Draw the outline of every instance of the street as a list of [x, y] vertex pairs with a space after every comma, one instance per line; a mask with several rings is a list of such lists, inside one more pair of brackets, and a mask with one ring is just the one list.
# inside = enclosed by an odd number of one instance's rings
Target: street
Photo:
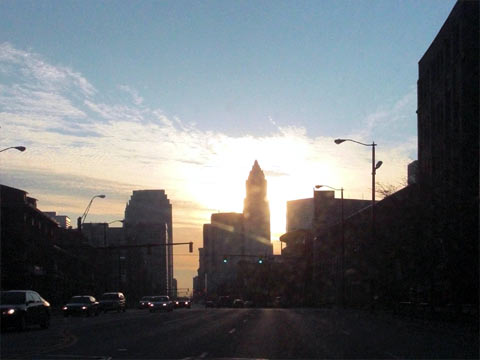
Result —
[[89, 318], [53, 316], [49, 330], [41, 330], [33, 327], [24, 332], [10, 330], [2, 332], [1, 345], [1, 359], [14, 358], [52, 359], [79, 358], [104, 359], [129, 358], [133, 359], [152, 358], [194, 359], [199, 358], [360, 358], [380, 359], [455, 358], [478, 358], [478, 328], [472, 325], [427, 322], [397, 317], [384, 313], [371, 313], [355, 310], [312, 309], [211, 309], [196, 307], [189, 309], [181, 309], [168, 313], [150, 313], [144, 310], [130, 310], [125, 313], [109, 313]]

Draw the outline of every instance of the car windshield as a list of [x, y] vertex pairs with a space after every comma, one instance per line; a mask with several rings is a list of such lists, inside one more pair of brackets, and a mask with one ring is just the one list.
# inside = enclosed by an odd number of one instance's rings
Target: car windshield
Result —
[[91, 302], [89, 297], [79, 296], [74, 296], [76, 297], [72, 297], [69, 301], [69, 303], [80, 303], [82, 304], [89, 303]]
[[169, 301], [169, 298], [167, 297], [161, 296], [157, 296], [159, 297], [154, 297], [153, 296], [152, 301], [159, 302], [165, 302]]
[[10, 304], [14, 305], [21, 304], [25, 304], [26, 302], [26, 294], [23, 292], [2, 292], [1, 295], [1, 304], [6, 304], [4, 305]]
[[150, 296], [144, 296], [146, 297], [142, 297], [141, 301], [149, 301], [153, 298]]
[[102, 294], [101, 300], [118, 300], [119, 298], [120, 297], [116, 294], [104, 294], [103, 296]]

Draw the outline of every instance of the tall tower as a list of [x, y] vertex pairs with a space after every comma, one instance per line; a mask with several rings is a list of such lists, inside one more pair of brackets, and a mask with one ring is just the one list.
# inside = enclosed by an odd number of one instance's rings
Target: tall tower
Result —
[[[125, 221], [126, 235], [130, 242], [137, 245], [152, 244], [170, 244], [173, 242], [172, 215], [172, 206], [164, 190], [134, 190], [125, 210]], [[142, 250], [143, 258], [143, 263], [145, 266], [149, 284], [147, 285], [147, 289], [159, 294], [166, 294], [173, 289], [173, 257], [172, 246], [166, 245]]]
[[267, 198], [267, 182], [264, 174], [256, 159], [246, 182], [246, 197], [244, 201], [244, 209], [243, 213], [244, 217], [245, 251], [246, 254], [261, 255], [269, 255], [273, 254], [273, 249], [270, 240], [270, 217], [269, 204]]

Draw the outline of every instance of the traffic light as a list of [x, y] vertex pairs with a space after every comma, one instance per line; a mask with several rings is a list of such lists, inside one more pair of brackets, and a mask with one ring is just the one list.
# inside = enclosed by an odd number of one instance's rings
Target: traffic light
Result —
[[259, 258], [258, 261], [259, 264], [263, 264], [263, 258]]
[[228, 263], [228, 258], [226, 257], [223, 258], [223, 262], [224, 264]]
[[190, 242], [189, 245], [189, 252], [192, 253], [193, 251], [193, 242]]

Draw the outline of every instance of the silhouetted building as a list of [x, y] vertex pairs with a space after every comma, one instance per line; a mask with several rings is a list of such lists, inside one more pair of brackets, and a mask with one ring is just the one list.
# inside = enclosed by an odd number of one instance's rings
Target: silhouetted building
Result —
[[124, 225], [127, 244], [136, 245], [144, 245], [148, 244], [159, 245], [148, 248], [142, 248], [129, 252], [130, 256], [126, 259], [132, 272], [128, 272], [129, 280], [129, 285], [134, 287], [135, 296], [139, 297], [148, 294], [167, 294], [173, 287], [173, 253], [171, 245], [173, 241], [172, 220], [172, 206], [164, 190], [136, 190], [132, 195], [126, 207]]
[[479, 1], [458, 1], [432, 43], [419, 62], [418, 97], [418, 147], [419, 181], [425, 201], [426, 225], [429, 230], [429, 238], [433, 247], [438, 249], [438, 255], [442, 263], [439, 267], [439, 272], [444, 272], [448, 280], [446, 286], [452, 302], [478, 302], [478, 233], [479, 160]]
[[203, 268], [204, 273], [198, 275], [205, 280], [205, 288], [208, 295], [217, 294], [221, 295], [231, 293], [236, 275], [236, 266], [241, 259], [240, 255], [245, 254], [243, 231], [243, 215], [239, 213], [218, 213], [211, 216], [211, 224], [205, 224], [203, 230], [203, 250], [204, 256], [200, 256], [200, 262], [204, 261], [204, 264], [200, 263], [200, 267]]
[[[311, 230], [309, 231], [319, 230], [319, 227], [323, 227], [331, 225], [341, 220], [341, 212], [342, 200], [335, 197], [334, 191], [326, 190], [328, 191], [314, 191], [314, 197], [303, 199], [287, 201], [287, 232], [298, 230]], [[343, 199], [344, 212], [344, 216], [348, 216], [371, 204], [370, 200]]]
[[256, 254], [273, 255], [273, 248], [270, 239], [270, 215], [269, 204], [267, 198], [267, 182], [264, 174], [256, 159], [246, 182], [246, 197], [244, 201], [244, 208], [243, 212], [244, 220], [245, 244], [245, 251], [250, 254]]
[[416, 160], [408, 164], [408, 170], [407, 181], [408, 185], [416, 184], [418, 180], [418, 160]]
[[47, 215], [54, 219], [59, 225], [61, 227], [65, 229], [70, 229], [71, 227], [71, 221], [69, 217], [65, 215], [57, 215], [56, 212], [43, 212]]
[[60, 305], [73, 295], [80, 293], [96, 293], [101, 290], [98, 274], [98, 259], [96, 251], [87, 245], [86, 241], [80, 232], [59, 227], [56, 221], [37, 208], [37, 200], [27, 196], [28, 192], [0, 184], [1, 212], [0, 236], [1, 252], [1, 280], [0, 284], [2, 289], [32, 289], [38, 292], [54, 305]]
[[203, 248], [199, 249], [200, 263], [198, 274], [196, 293], [205, 296], [212, 296], [238, 293], [240, 289], [238, 285], [238, 265], [243, 262], [255, 263], [260, 258], [272, 257], [273, 249], [270, 239], [270, 217], [269, 204], [267, 198], [267, 182], [264, 174], [256, 160], [246, 182], [246, 194], [243, 213], [225, 213], [211, 214], [211, 224], [205, 224], [203, 230]]

